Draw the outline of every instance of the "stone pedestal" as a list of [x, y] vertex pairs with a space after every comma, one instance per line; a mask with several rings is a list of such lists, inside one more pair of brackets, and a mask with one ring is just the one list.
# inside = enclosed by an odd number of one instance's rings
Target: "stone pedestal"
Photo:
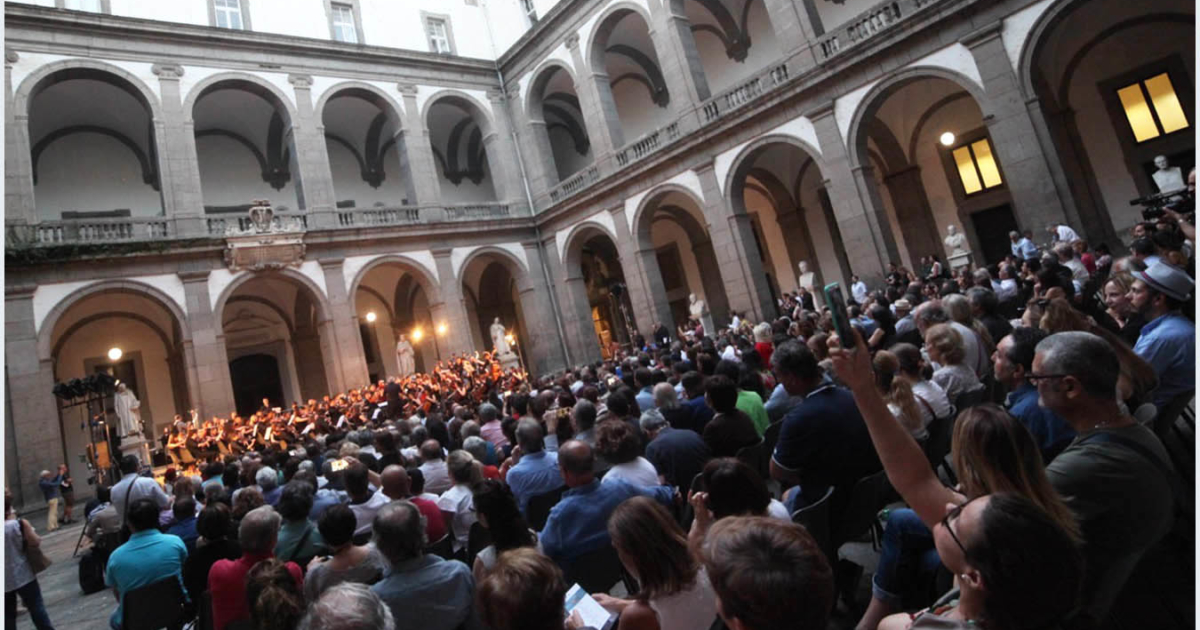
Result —
[[126, 455], [135, 455], [144, 466], [151, 464], [148, 442], [141, 435], [134, 435], [122, 438], [119, 448], [122, 458]]
[[954, 254], [947, 258], [951, 272], [955, 272], [961, 268], [969, 266], [971, 263], [971, 254], [968, 252], [961, 252], [963, 253]]
[[510, 350], [510, 351], [497, 355], [496, 357], [503, 369], [507, 370], [513, 368], [521, 368], [519, 356]]

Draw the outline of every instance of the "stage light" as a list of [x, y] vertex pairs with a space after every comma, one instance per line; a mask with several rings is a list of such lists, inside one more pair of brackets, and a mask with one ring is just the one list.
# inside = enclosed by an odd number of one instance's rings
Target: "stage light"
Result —
[[444, 336], [447, 331], [447, 327], [445, 323], [441, 323], [437, 325], [436, 330], [438, 336]]
[[515, 339], [516, 339], [514, 334], [510, 332], [506, 334], [505, 339], [509, 346], [515, 345]]
[[108, 358], [112, 361], [118, 361], [123, 355], [123, 351], [118, 347], [114, 347], [109, 349], [107, 353]]
[[951, 131], [946, 131], [940, 135], [939, 142], [944, 146], [948, 147], [954, 144], [955, 140], [955, 136]]
[[373, 323], [376, 321], [377, 317], [376, 313], [373, 311], [369, 311], [366, 315], [366, 321], [369, 323]]
[[414, 342], [420, 342], [423, 337], [424, 333], [421, 327], [418, 327], [412, 330], [412, 338]]

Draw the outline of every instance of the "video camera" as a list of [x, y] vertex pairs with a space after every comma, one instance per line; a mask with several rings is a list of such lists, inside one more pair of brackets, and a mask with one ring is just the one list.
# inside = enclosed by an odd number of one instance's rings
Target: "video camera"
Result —
[[1164, 215], [1164, 210], [1168, 209], [1181, 214], [1188, 215], [1188, 221], [1192, 222], [1191, 215], [1195, 210], [1195, 201], [1194, 192], [1185, 188], [1180, 190], [1154, 194], [1137, 198], [1130, 201], [1130, 206], [1142, 206], [1142, 218], [1147, 221], [1155, 221]]

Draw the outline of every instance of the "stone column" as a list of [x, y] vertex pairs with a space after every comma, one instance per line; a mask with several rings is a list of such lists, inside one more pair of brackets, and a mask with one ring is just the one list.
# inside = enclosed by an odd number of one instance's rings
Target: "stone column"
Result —
[[610, 80], [603, 67], [590, 69], [579, 46], [579, 37], [577, 33], [573, 33], [565, 40], [579, 79], [576, 88], [595, 163], [603, 176], [613, 171], [614, 151], [624, 145], [624, 137], [610, 84]]
[[657, 321], [661, 321], [673, 329], [673, 319], [657, 259], [656, 251], [650, 242], [644, 243], [630, 231], [623, 206], [615, 206], [610, 211], [616, 232], [616, 245], [630, 300], [633, 329], [649, 338]]
[[523, 157], [525, 176], [533, 196], [541, 205], [545, 200], [549, 190], [559, 183], [558, 174], [551, 145], [544, 118], [532, 118], [521, 97], [519, 86], [513, 86], [508, 92], [508, 103], [517, 131], [517, 149]]
[[[703, 274], [705, 281], [705, 296], [717, 327], [727, 324], [728, 309], [746, 312], [752, 319], [759, 321], [774, 314], [775, 309], [762, 264], [762, 257], [758, 251], [749, 214], [745, 212], [735, 213], [721, 192], [714, 169], [715, 162], [707, 161], [696, 168], [704, 197], [704, 213], [708, 222], [715, 262], [724, 284], [724, 292], [717, 287], [710, 287], [708, 278], [716, 273]], [[702, 265], [701, 253], [697, 244], [698, 263]]]
[[28, 111], [17, 112], [15, 108], [12, 80], [12, 65], [19, 60], [19, 53], [6, 49], [5, 56], [5, 203], [4, 213], [5, 223], [33, 223], [38, 221], [35, 207], [31, 149], [28, 125]]
[[6, 388], [11, 401], [9, 421], [14, 429], [10, 436], [14, 440], [18, 461], [18, 468], [21, 472], [19, 495], [25, 498], [26, 506], [43, 504], [42, 495], [38, 488], [38, 472], [42, 470], [55, 470], [65, 457], [58, 409], [52, 390], [55, 380], [51, 358], [40, 359], [33, 303], [36, 285], [6, 285], [5, 290], [5, 358]]
[[529, 214], [528, 203], [518, 155], [511, 129], [504, 93], [499, 91], [488, 91], [488, 97], [492, 110], [493, 130], [483, 138], [490, 173], [498, 200], [510, 205], [512, 214], [517, 216]]
[[404, 105], [404, 127], [398, 148], [406, 159], [413, 182], [416, 198], [409, 203], [424, 205], [436, 205], [440, 203], [440, 184], [427, 127], [416, 101], [418, 90], [416, 85], [401, 83], [396, 86], [401, 95]]
[[[1078, 219], [1082, 227], [1085, 238], [1092, 242], [1116, 243], [1122, 240], [1115, 229], [1099, 188], [1093, 167], [1082, 144], [1082, 138], [1075, 120], [1075, 111], [1070, 109], [1060, 109], [1035, 97], [1025, 103], [1027, 107], [1041, 146], [1050, 148], [1046, 153], [1054, 182], [1063, 200], [1069, 222]], [[1022, 227], [1037, 230], [1040, 226], [1034, 225]]]
[[898, 257], [898, 250], [887, 219], [886, 210], [876, 192], [873, 199], [861, 168], [852, 170], [841, 134], [834, 117], [833, 102], [831, 101], [806, 115], [814, 125], [823, 154], [822, 175], [828, 179], [826, 187], [832, 211], [838, 225], [849, 265], [868, 285], [881, 283], [886, 271], [886, 263]]
[[944, 255], [942, 244], [938, 241], [939, 231], [933, 218], [921, 176], [919, 167], [913, 165], [896, 172], [884, 175], [884, 183], [888, 190], [897, 214], [897, 218], [910, 260], [903, 263], [911, 269], [915, 269], [921, 257], [936, 253], [940, 258]]
[[175, 219], [176, 234], [187, 236], [208, 236], [208, 228], [204, 213], [201, 180], [195, 137], [194, 123], [189, 112], [183, 111], [183, 96], [180, 89], [180, 79], [185, 72], [182, 66], [166, 63], [155, 63], [151, 70], [158, 77], [161, 96], [162, 119], [154, 122], [158, 176], [161, 189], [165, 215]]
[[1054, 172], [1051, 166], [1061, 171], [1061, 165], [1053, 154], [1044, 151], [1028, 111], [1021, 96], [1018, 79], [1013, 71], [1001, 39], [1001, 23], [997, 21], [965, 36], [961, 41], [972, 53], [985, 89], [987, 102], [980, 104], [997, 159], [1013, 202], [1013, 209], [1019, 224], [1034, 231], [1051, 222], [1066, 222], [1081, 226], [1078, 215], [1068, 216], [1050, 173]]
[[490, 350], [490, 348], [475, 348], [471, 330], [478, 323], [469, 320], [463, 294], [462, 281], [454, 272], [451, 256], [451, 248], [436, 248], [432, 250], [439, 281], [438, 291], [442, 300], [438, 303], [429, 305], [434, 322], [436, 335], [436, 325], [443, 322], [447, 325], [448, 335], [438, 340], [445, 357], [452, 353], [464, 354], [480, 350]]
[[202, 417], [227, 414], [235, 409], [235, 405], [221, 314], [212, 312], [212, 299], [208, 287], [209, 270], [197, 271], [182, 271], [177, 274], [183, 282], [188, 316], [188, 325], [191, 332], [191, 344], [184, 343], [187, 377], [194, 407]]
[[557, 293], [557, 298], [572, 364], [590, 363], [600, 359], [601, 355], [592, 322], [590, 302], [581, 266], [571, 264], [563, 258], [552, 235], [543, 242], [552, 282]]
[[337, 223], [335, 194], [322, 123], [318, 113], [314, 112], [311, 92], [312, 76], [292, 73], [288, 80], [293, 85], [296, 102], [296, 119], [291, 121], [295, 159], [299, 173], [293, 173], [299, 203], [308, 216], [309, 229], [335, 227]]
[[809, 15], [804, 6], [797, 6], [804, 0], [764, 0], [764, 5], [772, 25], [777, 41], [788, 60], [788, 68], [792, 76], [797, 76], [817, 64], [811, 48], [818, 36]]
[[685, 16], [674, 14], [671, 2], [651, 3], [652, 24], [650, 34], [670, 97], [670, 107], [674, 118], [680, 121], [681, 132], [691, 132], [699, 127], [699, 105], [711, 97], [709, 88], [691, 30], [691, 22]]
[[554, 309], [554, 304], [542, 265], [542, 251], [535, 239], [521, 243], [529, 268], [524, 282], [518, 278], [518, 291], [525, 322], [527, 339], [524, 344], [531, 356], [525, 357], [526, 368], [531, 374], [542, 375], [568, 367], [569, 359], [558, 316]]
[[[340, 385], [330, 382], [331, 391], [342, 391], [346, 388], [359, 387], [368, 382], [369, 378], [355, 303], [355, 296], [349, 295], [344, 278], [342, 258], [320, 260], [328, 296], [329, 312], [325, 315], [331, 321], [327, 326], [319, 327], [323, 351], [327, 347], [333, 351], [333, 356], [323, 354], [326, 363], [334, 366], [334, 372], [341, 371]], [[333, 344], [326, 344], [327, 331], [333, 334]]]

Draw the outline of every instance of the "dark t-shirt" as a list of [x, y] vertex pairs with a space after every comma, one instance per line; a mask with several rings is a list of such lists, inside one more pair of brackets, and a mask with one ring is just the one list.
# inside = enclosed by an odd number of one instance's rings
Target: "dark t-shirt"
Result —
[[872, 444], [868, 430], [849, 391], [829, 384], [809, 394], [802, 403], [789, 411], [783, 418], [778, 442], [772, 458], [776, 465], [799, 476], [802, 496], [807, 504], [820, 499], [831, 485], [848, 488], [861, 478], [879, 471], [882, 467]]
[[668, 484], [677, 486], [685, 493], [690, 486], [692, 479], [700, 472], [711, 457], [711, 451], [699, 434], [690, 430], [665, 427], [647, 447], [645, 457], [666, 480]]
[[714, 457], [735, 457], [739, 449], [759, 443], [761, 439], [751, 419], [745, 412], [736, 409], [731, 414], [715, 414], [703, 431], [703, 439], [711, 451]]

